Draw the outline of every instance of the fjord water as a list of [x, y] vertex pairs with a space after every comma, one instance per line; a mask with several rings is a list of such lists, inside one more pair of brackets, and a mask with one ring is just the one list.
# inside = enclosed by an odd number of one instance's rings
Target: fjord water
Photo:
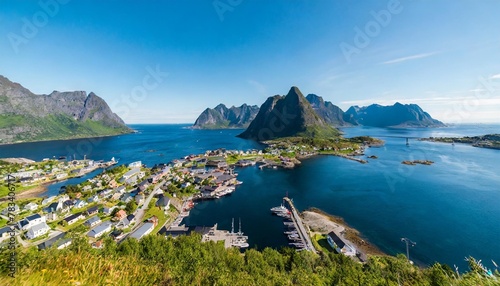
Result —
[[[435, 129], [386, 129], [361, 127], [344, 129], [346, 136], [370, 135], [387, 141], [384, 147], [366, 149], [366, 155], [376, 155], [379, 159], [369, 159], [368, 165], [332, 156], [319, 156], [305, 160], [301, 166], [292, 170], [259, 170], [256, 166], [237, 170], [240, 180], [244, 182], [232, 195], [215, 201], [208, 201], [196, 205], [189, 218], [185, 219], [185, 224], [210, 226], [217, 222], [222, 229], [231, 229], [231, 218], [235, 218], [235, 229], [239, 228], [237, 219], [241, 218], [243, 232], [248, 235], [251, 246], [261, 248], [268, 246], [279, 247], [287, 244], [280, 219], [270, 215], [269, 208], [280, 204], [282, 197], [287, 193], [294, 201], [299, 210], [316, 207], [334, 215], [343, 217], [347, 223], [360, 231], [368, 240], [389, 254], [404, 253], [405, 245], [399, 240], [405, 236], [418, 243], [410, 251], [411, 258], [418, 263], [430, 264], [436, 261], [458, 266], [465, 271], [466, 264], [463, 257], [470, 255], [482, 260], [486, 266], [492, 267], [491, 260], [500, 261], [500, 248], [497, 241], [500, 236], [500, 176], [498, 172], [500, 165], [500, 151], [480, 148], [459, 144], [454, 145], [419, 141], [410, 138], [410, 146], [406, 146], [406, 137], [452, 136], [469, 136], [496, 133], [500, 133], [500, 126], [488, 125], [469, 125]], [[24, 157], [36, 160], [54, 156], [74, 156], [108, 160], [112, 157], [119, 158], [121, 164], [139, 160], [149, 166], [187, 155], [201, 153], [206, 150], [219, 148], [238, 149], [263, 148], [258, 143], [234, 137], [242, 130], [187, 130], [184, 125], [134, 125], [138, 133], [102, 138], [44, 142], [0, 146], [0, 157]], [[401, 165], [402, 160], [431, 160], [436, 163], [429, 166], [420, 165], [412, 166]], [[49, 189], [49, 193], [57, 193], [58, 187]]]

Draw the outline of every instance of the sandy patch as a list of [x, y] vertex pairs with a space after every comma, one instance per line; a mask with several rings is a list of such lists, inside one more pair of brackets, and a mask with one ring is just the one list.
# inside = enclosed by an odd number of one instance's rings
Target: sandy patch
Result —
[[312, 208], [302, 213], [303, 222], [308, 225], [311, 231], [323, 234], [327, 234], [332, 231], [339, 233], [344, 233], [344, 237], [353, 243], [357, 249], [364, 253], [372, 255], [385, 255], [382, 251], [362, 237], [359, 231], [353, 228], [348, 226], [342, 218], [330, 215], [318, 209]]

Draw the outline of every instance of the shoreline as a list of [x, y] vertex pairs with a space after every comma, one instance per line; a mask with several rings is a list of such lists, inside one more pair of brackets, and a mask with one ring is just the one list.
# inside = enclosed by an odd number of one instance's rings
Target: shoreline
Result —
[[[351, 242], [360, 251], [367, 255], [390, 256], [381, 250], [367, 239], [361, 232], [347, 224], [343, 218], [338, 216], [332, 215], [320, 209], [312, 207], [301, 212], [304, 221], [313, 232], [324, 234], [327, 234], [335, 229], [345, 233], [345, 238]], [[319, 224], [321, 227], [317, 228]]]
[[114, 134], [106, 135], [89, 136], [81, 137], [76, 137], [57, 139], [52, 139], [40, 140], [30, 141], [14, 142], [6, 143], [0, 142], [0, 146], [5, 146], [22, 144], [31, 143], [45, 142], [56, 141], [65, 141], [83, 139], [103, 138], [115, 136], [137, 133], [137, 131], [133, 129], [132, 128], [130, 132]]

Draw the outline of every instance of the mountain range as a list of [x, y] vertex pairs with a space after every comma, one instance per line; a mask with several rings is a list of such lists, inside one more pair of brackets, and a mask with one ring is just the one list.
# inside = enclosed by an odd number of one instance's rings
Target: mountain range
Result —
[[[347, 127], [359, 125], [377, 127], [395, 127], [399, 128], [412, 127], [443, 127], [446, 125], [433, 118], [416, 104], [405, 104], [397, 103], [391, 106], [383, 106], [376, 104], [364, 107], [352, 106], [345, 112], [339, 107], [328, 101], [324, 101], [322, 97], [315, 94], [308, 94], [305, 98], [314, 112], [326, 123], [334, 127]], [[204, 129], [219, 128], [246, 128], [256, 117], [260, 109], [264, 108], [267, 115], [277, 102], [283, 96], [277, 95], [267, 99], [261, 107], [244, 105], [238, 108], [234, 107], [228, 110], [222, 103], [213, 109], [207, 108], [198, 118], [192, 128]], [[231, 109], [238, 110], [239, 117], [229, 116]], [[244, 106], [248, 108], [243, 109]]]
[[232, 128], [246, 128], [255, 117], [259, 111], [259, 107], [255, 105], [251, 106], [246, 104], [244, 104], [239, 107], [231, 106], [233, 107], [228, 108], [223, 104], [219, 104], [213, 109], [209, 108], [205, 109], [200, 115], [195, 122], [192, 128], [199, 129], [209, 129]]
[[242, 138], [251, 139], [259, 141], [263, 141], [276, 138], [296, 136], [317, 137], [334, 137], [340, 134], [338, 130], [333, 127], [320, 116], [316, 112], [298, 88], [293, 86], [285, 97], [277, 95], [268, 98], [260, 108], [259, 112], [246, 130], [238, 136]]
[[84, 91], [62, 92], [54, 91], [47, 95], [38, 95], [33, 93], [19, 84], [11, 81], [5, 77], [0, 76], [0, 139], [3, 144], [8, 143], [63, 139], [90, 137], [114, 135], [133, 132], [133, 130], [126, 126], [122, 119], [113, 112], [104, 100], [92, 92], [88, 94]]

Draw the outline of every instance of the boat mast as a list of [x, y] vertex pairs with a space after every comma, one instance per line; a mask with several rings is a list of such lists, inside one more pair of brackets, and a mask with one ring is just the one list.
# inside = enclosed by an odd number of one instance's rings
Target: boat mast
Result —
[[241, 218], [239, 218], [239, 230], [238, 234], [241, 235], [242, 234], [241, 229]]
[[234, 218], [232, 218], [231, 232], [232, 233], [234, 233]]

